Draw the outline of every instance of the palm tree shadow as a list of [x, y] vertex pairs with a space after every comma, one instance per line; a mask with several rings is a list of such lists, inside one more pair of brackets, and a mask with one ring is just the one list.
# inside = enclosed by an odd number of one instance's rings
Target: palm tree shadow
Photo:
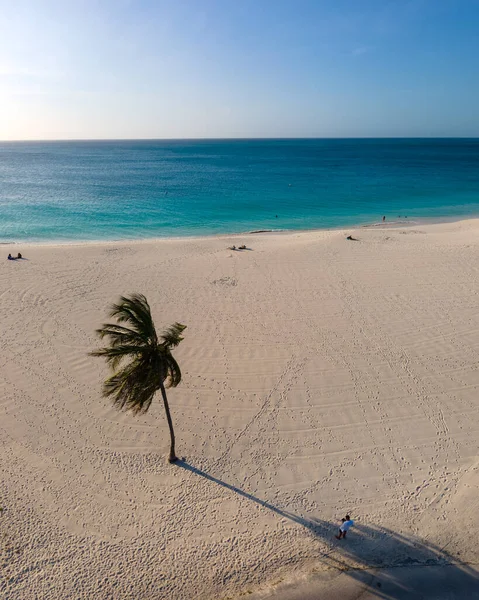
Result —
[[[410, 535], [406, 536], [386, 528], [357, 522], [345, 540], [337, 541], [334, 536], [337, 531], [337, 526], [318, 518], [301, 516], [282, 509], [235, 486], [219, 479], [189, 464], [184, 460], [179, 460], [176, 465], [198, 476], [202, 477], [303, 527], [313, 536], [327, 545], [327, 550], [317, 556], [324, 569], [333, 569], [354, 579], [368, 590], [370, 596], [389, 600], [429, 598], [439, 599], [446, 598], [479, 598], [479, 572], [471, 565], [464, 562], [433, 543]], [[284, 600], [290, 597], [300, 598], [289, 590], [285, 590], [285, 596], [280, 592], [273, 597]]]
[[326, 531], [324, 527], [324, 523], [313, 519], [306, 519], [277, 507], [266, 501], [258, 498], [239, 488], [223, 481], [189, 464], [183, 458], [174, 464], [182, 468], [206, 479], [220, 486], [230, 490], [239, 495], [259, 505], [268, 509], [282, 517], [295, 522], [306, 528], [319, 537], [325, 536], [329, 533], [331, 536], [331, 527], [329, 523]]

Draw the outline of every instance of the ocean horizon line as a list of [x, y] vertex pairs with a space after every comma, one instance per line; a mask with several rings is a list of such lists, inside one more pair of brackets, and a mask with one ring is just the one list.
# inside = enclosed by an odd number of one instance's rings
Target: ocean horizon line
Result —
[[348, 141], [375, 140], [387, 141], [400, 140], [479, 140], [479, 136], [458, 136], [453, 136], [277, 136], [259, 136], [249, 137], [245, 136], [233, 137], [177, 137], [173, 138], [145, 137], [117, 138], [51, 138], [53, 139], [44, 138], [0, 139], [0, 144], [9, 143], [24, 143], [87, 142], [166, 142], [172, 141], [185, 142], [198, 142], [203, 141], [210, 142], [217, 141], [222, 142], [245, 141], [281, 141], [296, 140], [300, 141], [304, 140], [319, 141], [323, 140], [327, 141], [344, 140]]

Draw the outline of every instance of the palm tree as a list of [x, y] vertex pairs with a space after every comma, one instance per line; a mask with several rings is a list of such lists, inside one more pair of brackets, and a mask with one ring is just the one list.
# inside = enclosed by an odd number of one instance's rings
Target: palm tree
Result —
[[[181, 335], [186, 326], [176, 322], [158, 336], [151, 316], [150, 307], [145, 296], [140, 294], [133, 294], [129, 297], [121, 297], [119, 302], [111, 306], [109, 316], [117, 319], [117, 324], [105, 323], [96, 333], [100, 339], [108, 338], [109, 346], [98, 349], [88, 354], [105, 358], [107, 363], [115, 373], [104, 382], [102, 392], [103, 396], [112, 398], [114, 406], [120, 410], [131, 411], [135, 414], [143, 414], [147, 412], [157, 391], [161, 392], [171, 439], [169, 458], [170, 463], [176, 461], [174, 431], [165, 388], [175, 387], [181, 382], [181, 370], [170, 351], [184, 339]], [[119, 325], [126, 322], [130, 327]]]

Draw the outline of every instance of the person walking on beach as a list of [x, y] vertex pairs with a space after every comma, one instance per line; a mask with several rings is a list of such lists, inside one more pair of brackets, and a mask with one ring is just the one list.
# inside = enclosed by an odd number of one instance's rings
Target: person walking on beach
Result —
[[339, 529], [339, 535], [334, 536], [339, 540], [343, 538], [346, 538], [347, 531], [354, 525], [354, 521], [352, 520], [351, 519], [349, 515], [346, 515], [346, 517], [342, 519], [342, 523]]

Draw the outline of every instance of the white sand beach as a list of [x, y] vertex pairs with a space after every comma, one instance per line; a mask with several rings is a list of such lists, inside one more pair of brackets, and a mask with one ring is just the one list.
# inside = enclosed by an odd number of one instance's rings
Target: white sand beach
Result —
[[[479, 598], [478, 506], [479, 502], [479, 219], [459, 222], [400, 227], [77, 245], [4, 245], [0, 270], [0, 598], [9, 600], [80, 599], [183, 600], [357, 598]], [[181, 462], [167, 464], [168, 429], [159, 397], [149, 413], [139, 417], [115, 411], [100, 392], [107, 371], [103, 362], [86, 354], [99, 345], [93, 331], [107, 320], [108, 304], [133, 291], [147, 296], [158, 330], [178, 320], [188, 326], [175, 355], [183, 370], [183, 383], [168, 392]], [[340, 519], [348, 512], [356, 523], [344, 541], [334, 539]], [[26, 260], [6, 261], [7, 254], [21, 251]], [[244, 243], [251, 249], [231, 252], [226, 246]], [[360, 241], [346, 241], [350, 233]]]

